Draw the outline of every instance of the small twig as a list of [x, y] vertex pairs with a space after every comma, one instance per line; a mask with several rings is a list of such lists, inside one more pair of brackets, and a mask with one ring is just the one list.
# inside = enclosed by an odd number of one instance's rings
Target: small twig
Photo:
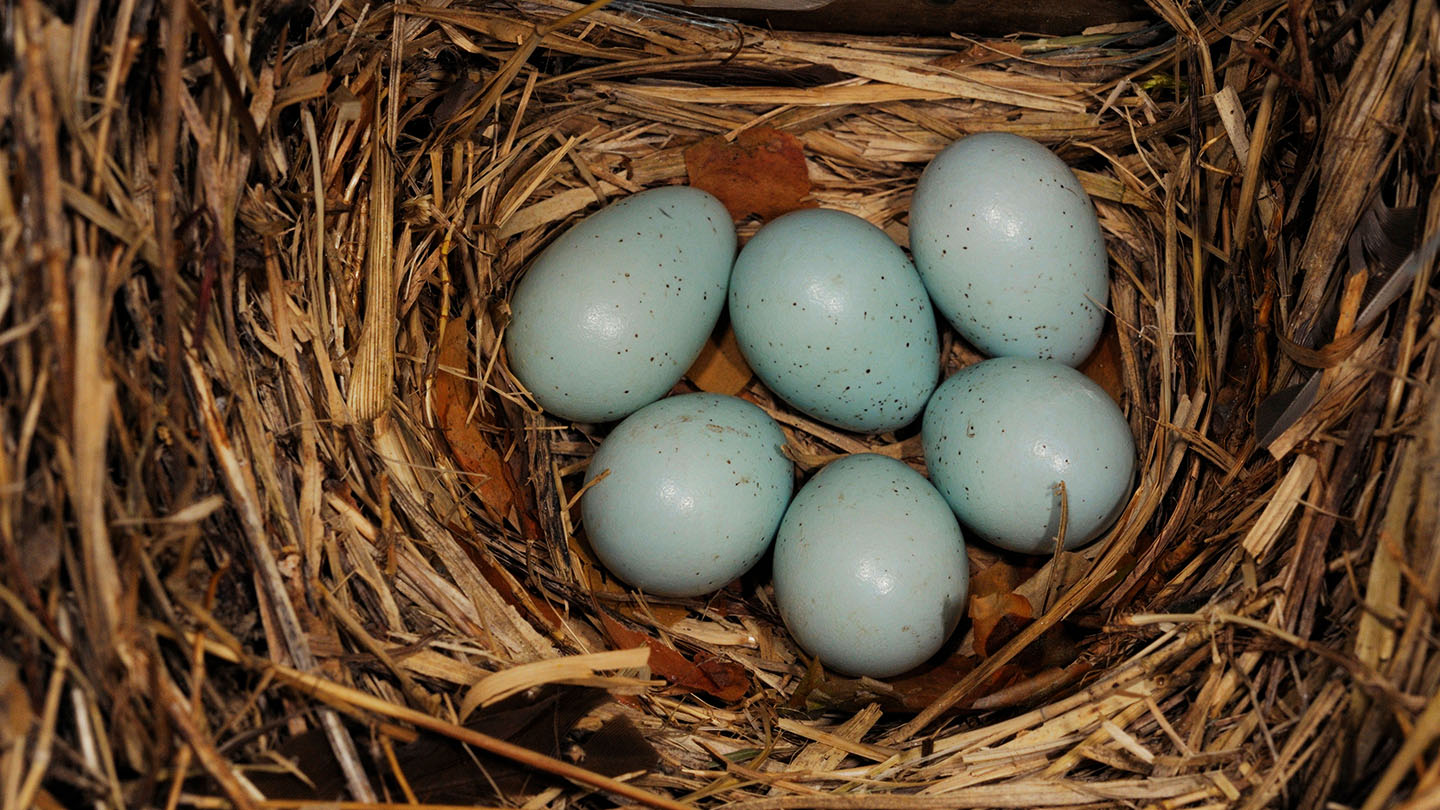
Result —
[[51, 671], [51, 675], [39, 721], [39, 729], [29, 769], [18, 791], [15, 806], [19, 808], [31, 807], [49, 768], [55, 737], [55, 728], [62, 691], [69, 663], [69, 648], [60, 647]]
[[1348, 6], [1335, 23], [1312, 43], [1309, 50], [1312, 57], [1327, 51], [1331, 48], [1364, 18], [1365, 14], [1380, 0], [1359, 0]]
[[181, 367], [182, 355], [179, 316], [179, 261], [176, 250], [174, 205], [175, 201], [176, 169], [180, 130], [180, 100], [186, 33], [186, 0], [168, 0], [161, 96], [161, 108], [156, 173], [154, 182], [155, 214], [154, 226], [160, 261], [160, 277], [166, 368], [166, 387], [170, 418], [177, 419], [184, 409]]
[[1420, 762], [1425, 752], [1440, 735], [1440, 692], [1431, 697], [1398, 751], [1393, 757], [1360, 810], [1377, 810], [1387, 804], [1398, 788], [1407, 771]]
[[241, 133], [257, 162], [261, 160], [262, 141], [232, 66], [226, 57], [225, 50], [211, 28], [203, 10], [192, 0], [183, 0], [186, 14], [194, 31], [204, 46], [227, 94], [231, 100]]
[[1250, 227], [1251, 212], [1254, 206], [1260, 177], [1260, 165], [1265, 155], [1272, 113], [1279, 84], [1277, 74], [1272, 74], [1266, 83], [1250, 141], [1250, 149], [1240, 192], [1240, 199], [1235, 217], [1234, 234], [1229, 252], [1232, 257], [1239, 257], [1245, 248]]
[[[187, 355], [199, 420], [207, 432], [212, 450], [239, 516], [252, 561], [264, 586], [263, 596], [270, 602], [276, 616], [280, 632], [291, 659], [300, 667], [313, 670], [318, 664], [310, 649], [305, 632], [286, 591], [283, 579], [271, 548], [261, 515], [255, 483], [248, 467], [241, 462], [226, 432], [207, 376], [197, 360]], [[321, 712], [320, 721], [352, 792], [361, 801], [373, 801], [375, 796], [352, 741], [334, 712]]]
[[1063, 479], [1054, 487], [1060, 502], [1060, 511], [1057, 530], [1049, 568], [1050, 568], [1042, 601], [1036, 612], [1043, 615], [1053, 602], [1060, 584], [1063, 580], [1060, 569], [1061, 556], [1064, 552], [1068, 526], [1068, 490]]
[[421, 709], [429, 709], [434, 701], [430, 697], [414, 680], [407, 671], [396, 662], [382, 645], [350, 614], [333, 594], [322, 583], [317, 590], [330, 613], [350, 635], [368, 651], [399, 680], [402, 692], [414, 708]]
[[1119, 621], [1122, 626], [1141, 626], [1155, 624], [1235, 624], [1265, 633], [1296, 649], [1317, 655], [1337, 664], [1349, 672], [1356, 682], [1382, 694], [1394, 704], [1409, 711], [1418, 711], [1424, 706], [1423, 699], [1403, 692], [1391, 681], [1380, 673], [1368, 668], [1351, 656], [1303, 638], [1266, 622], [1224, 611], [1215, 611], [1195, 614], [1140, 614], [1124, 617]]

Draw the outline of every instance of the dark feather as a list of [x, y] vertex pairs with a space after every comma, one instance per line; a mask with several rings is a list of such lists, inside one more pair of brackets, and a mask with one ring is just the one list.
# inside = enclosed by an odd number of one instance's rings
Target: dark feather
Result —
[[1379, 276], [1392, 272], [1402, 265], [1416, 244], [1421, 228], [1420, 211], [1415, 207], [1403, 207], [1391, 208], [1377, 201], [1362, 219], [1357, 230], [1366, 253], [1370, 257], [1372, 274]]
[[652, 770], [659, 762], [658, 754], [639, 729], [624, 716], [617, 716], [607, 721], [587, 739], [580, 744], [583, 753], [582, 766], [603, 775], [613, 777], [628, 773]]
[[[1317, 348], [1333, 339], [1339, 316], [1339, 297], [1349, 276], [1363, 269], [1369, 273], [1364, 301], [1370, 302], [1365, 309], [1373, 310], [1385, 291], [1395, 287], [1398, 272], [1411, 256], [1419, 237], [1421, 223], [1418, 208], [1390, 208], [1377, 199], [1361, 218], [1351, 235], [1347, 247], [1349, 272], [1335, 274], [1326, 291], [1326, 303], [1310, 326], [1297, 334], [1295, 341], [1306, 348]], [[1391, 296], [1378, 306], [1382, 309], [1395, 299]], [[1358, 325], [1365, 326], [1369, 321], [1363, 321]]]
[[[1422, 223], [1417, 208], [1390, 208], [1377, 201], [1364, 216], [1350, 240], [1349, 251], [1352, 273], [1364, 269], [1371, 272], [1364, 298], [1366, 302], [1355, 317], [1355, 333], [1362, 333], [1406, 292], [1419, 269], [1432, 263], [1440, 249], [1440, 233], [1433, 234], [1417, 248]], [[1267, 445], [1297, 421], [1313, 403], [1317, 395], [1321, 376], [1316, 372], [1304, 383], [1281, 390], [1263, 400], [1257, 408], [1255, 427], [1258, 444]], [[1338, 292], [1309, 331], [1297, 341], [1308, 348], [1317, 348], [1332, 339], [1338, 318]]]

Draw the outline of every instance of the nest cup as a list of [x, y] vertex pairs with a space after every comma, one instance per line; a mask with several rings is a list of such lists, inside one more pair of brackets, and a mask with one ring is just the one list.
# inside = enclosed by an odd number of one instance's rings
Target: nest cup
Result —
[[[428, 803], [751, 808], [1434, 806], [1440, 691], [1440, 436], [1432, 58], [1440, 17], [1432, 3], [1151, 3], [1128, 20], [1061, 36], [854, 35], [778, 30], [670, 6], [549, 0], [470, 5], [187, 6], [51, 9], [29, 0], [18, 5], [0, 51], [0, 480], [1, 693], [10, 735], [0, 746], [2, 806], [290, 806], [345, 797], [367, 807]], [[1111, 264], [1109, 330], [1084, 370], [1120, 402], [1140, 451], [1134, 492], [1117, 524], [1088, 548], [1037, 559], [972, 545], [972, 606], [951, 644], [924, 668], [886, 681], [837, 677], [803, 656], [780, 623], [764, 566], [705, 599], [649, 598], [612, 579], [589, 553], [578, 517], [586, 465], [609, 426], [565, 423], [538, 410], [510, 371], [502, 348], [510, 294], [529, 261], [570, 224], [625, 194], [689, 180], [695, 144], [769, 129], [787, 134], [803, 154], [811, 203], [860, 215], [905, 246], [910, 195], [927, 160], [969, 132], [1009, 131], [1045, 143], [1073, 168], [1098, 212]], [[789, 408], [748, 375], [722, 332], [676, 391], [721, 390], [756, 402], [783, 426], [799, 480], [844, 454], [879, 452], [923, 468], [917, 426], [873, 437], [837, 431]], [[945, 375], [981, 357], [942, 324]]]

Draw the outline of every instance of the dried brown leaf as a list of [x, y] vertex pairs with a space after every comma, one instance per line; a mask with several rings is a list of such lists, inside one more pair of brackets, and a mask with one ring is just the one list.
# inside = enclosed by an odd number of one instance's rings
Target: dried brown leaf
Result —
[[749, 678], [743, 667], [733, 662], [707, 656], [692, 662], [674, 648], [642, 632], [628, 628], [609, 616], [601, 615], [601, 619], [606, 633], [618, 647], [626, 648], [644, 645], [650, 648], [650, 667], [653, 673], [668, 681], [681, 690], [707, 693], [726, 701], [740, 700], [749, 690]]
[[969, 608], [969, 614], [974, 625], [976, 651], [982, 655], [991, 655], [1033, 619], [1033, 611], [1028, 600], [1012, 591], [972, 599]]
[[700, 355], [687, 373], [688, 378], [701, 390], [731, 396], [739, 394], [748, 384], [753, 374], [741, 351], [734, 331], [727, 322], [708, 339]]
[[29, 731], [34, 718], [33, 708], [24, 684], [20, 679], [19, 669], [13, 661], [7, 658], [0, 657], [0, 730], [8, 740], [21, 740]]
[[712, 193], [724, 203], [736, 221], [755, 215], [767, 220], [796, 209], [814, 206], [805, 200], [812, 189], [800, 141], [792, 135], [769, 127], [759, 126], [742, 131], [731, 144], [718, 137], [707, 138], [686, 149], [684, 155], [690, 185]]
[[1079, 366], [1079, 370], [1102, 387], [1117, 404], [1121, 404], [1125, 388], [1124, 377], [1118, 333], [1112, 320], [1107, 320], [1105, 329], [1097, 346], [1089, 357]]
[[1023, 56], [1023, 47], [1019, 42], [1001, 41], [977, 41], [964, 51], [943, 56], [931, 61], [930, 64], [951, 70], [1002, 61]]
[[437, 422], [451, 449], [454, 461], [464, 470], [472, 474], [476, 494], [490, 516], [497, 524], [509, 517], [521, 498], [512, 476], [500, 453], [470, 417], [474, 395], [471, 383], [455, 372], [469, 369], [468, 328], [464, 321], [455, 320], [449, 322], [440, 341], [432, 395]]

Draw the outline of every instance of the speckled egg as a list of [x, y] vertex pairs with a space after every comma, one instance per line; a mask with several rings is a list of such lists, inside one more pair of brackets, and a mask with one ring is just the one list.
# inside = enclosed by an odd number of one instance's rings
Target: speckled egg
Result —
[[916, 271], [904, 253], [883, 231], [855, 215], [833, 210], [811, 209], [789, 213], [767, 224], [745, 245], [736, 261], [729, 293], [730, 316], [740, 348], [758, 377], [786, 402], [819, 420], [852, 431], [872, 433], [896, 429], [916, 419], [939, 379], [938, 333], [931, 303]]
[[943, 498], [924, 477], [900, 461], [875, 454], [854, 454], [830, 463], [803, 486], [788, 509], [777, 534], [773, 568], [776, 602], [785, 622], [798, 644], [828, 667], [846, 674], [886, 678], [919, 666], [939, 650], [964, 614], [968, 589], [968, 563], [961, 529]]
[[1042, 144], [1008, 133], [980, 133], [963, 138], [943, 150], [925, 169], [914, 193], [910, 213], [910, 246], [917, 268], [938, 309], [967, 341], [988, 355], [1049, 358], [1075, 367], [1089, 355], [1100, 338], [1108, 295], [1106, 252], [1094, 205], [1069, 167]]
[[1064, 547], [1071, 550], [1098, 537], [1116, 518], [1129, 498], [1135, 464], [1135, 442], [1122, 412], [1100, 386], [1081, 373], [1057, 362], [1020, 358], [995, 358], [967, 367], [944, 381], [930, 400], [922, 425], [923, 448], [930, 477], [962, 522], [978, 536], [1004, 548], [1027, 554], [1051, 554], [1058, 534], [1061, 506], [1058, 484], [1064, 481], [1068, 514]]
[[646, 406], [624, 420], [602, 441], [587, 470], [587, 489], [581, 499], [583, 525], [593, 550], [602, 563], [619, 578], [648, 593], [669, 596], [695, 596], [711, 592], [740, 576], [757, 562], [769, 546], [793, 491], [793, 468], [781, 449], [786, 440], [778, 425], [759, 407], [735, 397], [696, 392], [667, 398]]
[[609, 205], [573, 227], [551, 244], [524, 274], [511, 299], [512, 317], [504, 338], [510, 368], [544, 409], [567, 420], [600, 423], [621, 418], [667, 393], [696, 359], [723, 309], [737, 241], [732, 221], [722, 204], [706, 191], [675, 185], [641, 192]]

